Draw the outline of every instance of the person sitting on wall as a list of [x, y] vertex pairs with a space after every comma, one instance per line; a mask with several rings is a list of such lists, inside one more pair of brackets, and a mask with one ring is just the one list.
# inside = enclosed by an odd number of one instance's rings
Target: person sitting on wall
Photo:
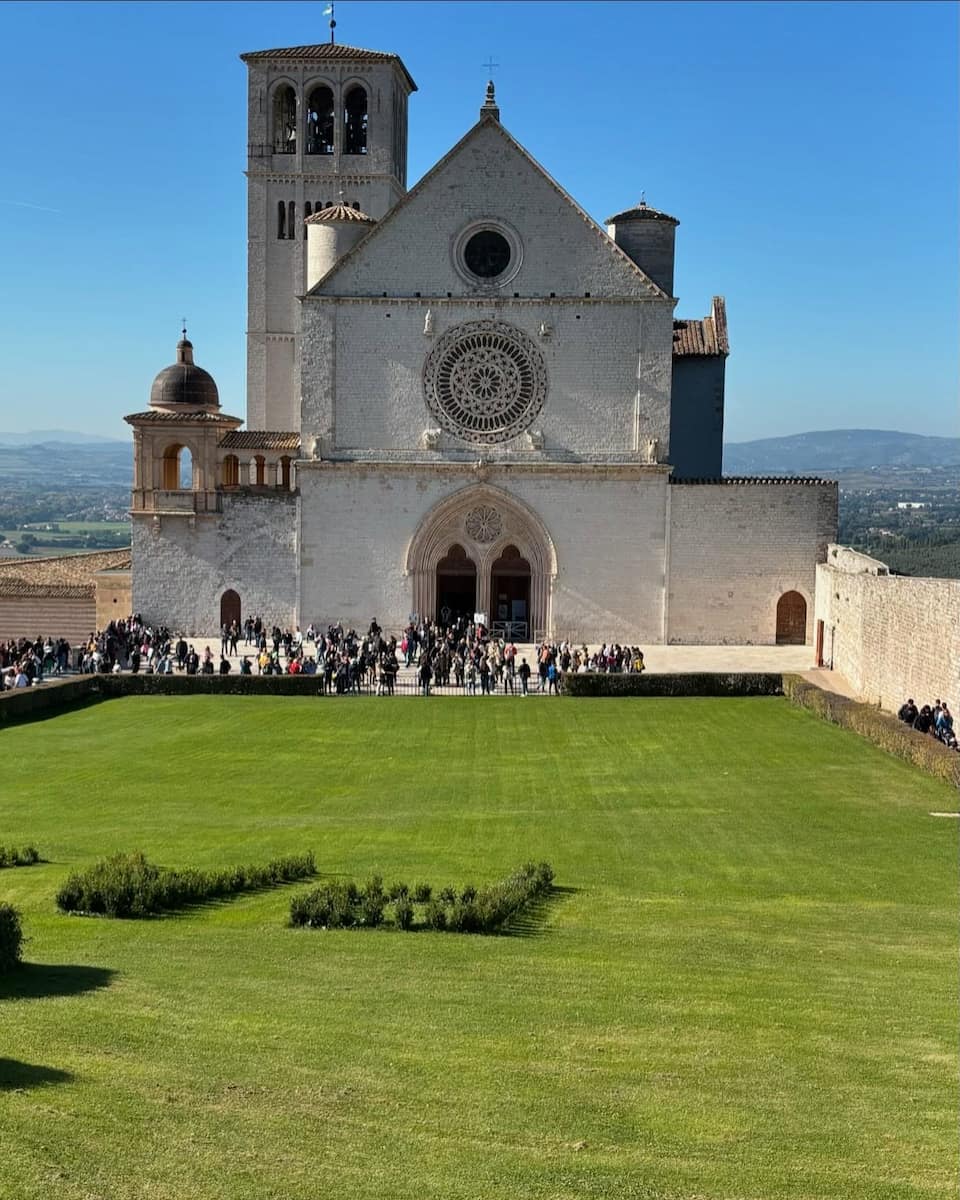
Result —
[[241, 659], [240, 668], [240, 675], [252, 675], [252, 664], [250, 659], [246, 655]]
[[924, 705], [917, 714], [912, 727], [919, 732], [926, 734], [929, 733], [933, 724], [933, 715], [929, 705]]
[[221, 654], [219, 669], [219, 674], [222, 676], [229, 674], [231, 670], [231, 665], [225, 655]]
[[953, 718], [945, 701], [944, 701], [941, 709], [935, 720], [935, 731], [938, 738], [945, 743], [951, 739], [953, 734]]

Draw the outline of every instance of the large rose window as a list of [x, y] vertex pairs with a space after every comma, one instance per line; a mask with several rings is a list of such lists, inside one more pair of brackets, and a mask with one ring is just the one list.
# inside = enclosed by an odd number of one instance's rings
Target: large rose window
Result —
[[540, 352], [530, 338], [520, 330], [500, 321], [484, 320], [455, 326], [440, 338], [428, 357], [424, 369], [424, 392], [428, 407], [443, 428], [465, 440], [478, 443], [497, 443], [509, 440], [526, 430], [542, 409], [547, 392], [546, 369]]

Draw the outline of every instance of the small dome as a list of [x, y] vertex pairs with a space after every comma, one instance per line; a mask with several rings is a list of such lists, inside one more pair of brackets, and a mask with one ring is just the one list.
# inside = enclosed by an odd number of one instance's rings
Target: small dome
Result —
[[632, 209], [626, 210], [608, 218], [606, 224], [615, 224], [630, 220], [651, 220], [671, 223], [675, 225], [679, 224], [678, 219], [652, 207], [641, 201], [639, 205]]
[[337, 204], [318, 210], [305, 220], [305, 224], [314, 224], [340, 221], [352, 223], [376, 224], [375, 220], [359, 210], [343, 203]]
[[186, 330], [177, 345], [177, 361], [159, 372], [152, 384], [149, 403], [152, 408], [179, 409], [187, 408], [191, 410], [216, 409], [220, 407], [217, 385], [211, 375], [193, 362], [193, 344], [186, 338]]

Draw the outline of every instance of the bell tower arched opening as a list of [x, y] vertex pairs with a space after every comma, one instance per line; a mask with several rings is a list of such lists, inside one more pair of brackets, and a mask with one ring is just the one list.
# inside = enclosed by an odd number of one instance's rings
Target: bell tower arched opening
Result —
[[368, 98], [366, 90], [361, 85], [355, 85], [346, 92], [344, 107], [344, 124], [343, 153], [347, 155], [365, 155], [367, 151], [368, 113]]
[[330, 87], [324, 85], [315, 88], [310, 92], [307, 107], [305, 151], [307, 155], [332, 155], [334, 151], [335, 109], [333, 92]]
[[273, 101], [273, 152], [279, 154], [295, 154], [297, 147], [297, 107], [296, 92], [291, 85], [282, 85], [275, 90]]

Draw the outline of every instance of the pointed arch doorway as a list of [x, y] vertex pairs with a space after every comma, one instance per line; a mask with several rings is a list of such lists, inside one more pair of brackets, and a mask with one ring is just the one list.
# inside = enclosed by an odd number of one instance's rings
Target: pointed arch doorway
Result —
[[460, 543], [453, 543], [436, 566], [436, 596], [435, 615], [445, 623], [463, 616], [471, 619], [477, 608], [477, 566]]
[[[460, 606], [473, 595], [474, 611], [487, 611], [488, 622], [496, 623], [503, 593], [509, 613], [513, 614], [515, 602], [527, 608], [527, 636], [532, 639], [551, 633], [553, 582], [558, 572], [554, 542], [539, 516], [524, 502], [497, 487], [485, 483], [466, 487], [436, 504], [422, 518], [407, 547], [406, 572], [412, 583], [411, 611], [423, 619], [440, 616], [437, 606], [442, 583], [445, 596], [454, 596]], [[455, 561], [448, 558], [453, 547], [459, 548]]]
[[510, 623], [514, 628], [512, 635], [525, 641], [530, 637], [529, 624], [531, 580], [530, 564], [515, 544], [505, 545], [499, 555], [490, 565], [490, 600], [489, 611], [491, 623]]

